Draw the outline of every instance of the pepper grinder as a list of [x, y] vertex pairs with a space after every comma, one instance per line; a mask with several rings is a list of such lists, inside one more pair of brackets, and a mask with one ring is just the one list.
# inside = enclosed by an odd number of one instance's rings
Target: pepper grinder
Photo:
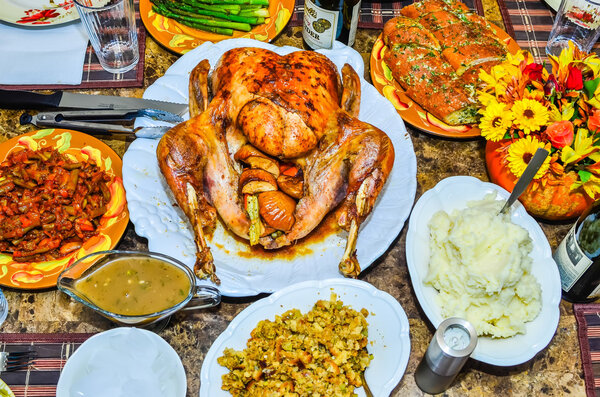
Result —
[[415, 380], [419, 388], [423, 391], [430, 394], [438, 394], [448, 389], [477, 345], [477, 334], [472, 324], [461, 318], [453, 317], [445, 320], [439, 325], [425, 354], [418, 366], [415, 373]]

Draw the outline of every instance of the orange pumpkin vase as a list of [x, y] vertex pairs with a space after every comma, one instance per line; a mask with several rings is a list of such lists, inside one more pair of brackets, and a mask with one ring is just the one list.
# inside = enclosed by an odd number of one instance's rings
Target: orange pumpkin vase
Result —
[[[571, 171], [558, 178], [551, 173], [547, 176], [545, 185], [535, 179], [519, 199], [529, 213], [535, 217], [547, 220], [568, 220], [578, 217], [594, 200], [590, 197], [580, 188], [571, 191], [571, 185], [579, 179], [577, 173]], [[514, 189], [517, 179], [503, 162], [502, 157], [503, 149], [510, 144], [510, 140], [495, 142], [487, 141], [486, 148], [486, 161], [488, 173], [491, 181], [499, 185], [510, 192]]]

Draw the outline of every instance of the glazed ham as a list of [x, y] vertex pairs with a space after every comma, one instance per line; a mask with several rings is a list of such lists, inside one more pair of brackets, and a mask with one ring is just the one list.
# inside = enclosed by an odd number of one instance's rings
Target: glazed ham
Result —
[[480, 69], [490, 71], [492, 67], [503, 61], [507, 52], [505, 44], [497, 40], [488, 23], [480, 16], [471, 12], [463, 3], [453, 0], [424, 0], [403, 8], [400, 16], [388, 21], [384, 27], [383, 39], [388, 49], [384, 55], [384, 61], [390, 69], [394, 78], [412, 99], [429, 112], [451, 125], [471, 124], [477, 122], [477, 105], [474, 95]]

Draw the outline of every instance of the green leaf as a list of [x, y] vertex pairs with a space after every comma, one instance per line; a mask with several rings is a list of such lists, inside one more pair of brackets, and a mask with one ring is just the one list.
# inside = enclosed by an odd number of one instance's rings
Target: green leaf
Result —
[[595, 78], [597, 79], [585, 81], [584, 84], [584, 89], [588, 98], [592, 98], [593, 97], [596, 90], [596, 89], [600, 83], [600, 78]]
[[580, 179], [582, 183], [586, 183], [590, 179], [591, 175], [590, 171], [580, 170], [578, 172]]

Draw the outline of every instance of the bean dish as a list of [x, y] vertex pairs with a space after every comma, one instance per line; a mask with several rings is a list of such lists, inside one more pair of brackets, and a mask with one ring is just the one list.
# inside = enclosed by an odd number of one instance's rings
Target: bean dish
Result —
[[100, 219], [106, 211], [111, 198], [109, 185], [113, 178], [92, 162], [76, 161], [52, 148], [44, 148], [36, 151], [25, 149], [11, 152], [0, 165], [0, 252], [12, 254], [13, 260], [22, 262], [51, 260], [60, 258], [81, 247], [86, 240], [97, 234]]

